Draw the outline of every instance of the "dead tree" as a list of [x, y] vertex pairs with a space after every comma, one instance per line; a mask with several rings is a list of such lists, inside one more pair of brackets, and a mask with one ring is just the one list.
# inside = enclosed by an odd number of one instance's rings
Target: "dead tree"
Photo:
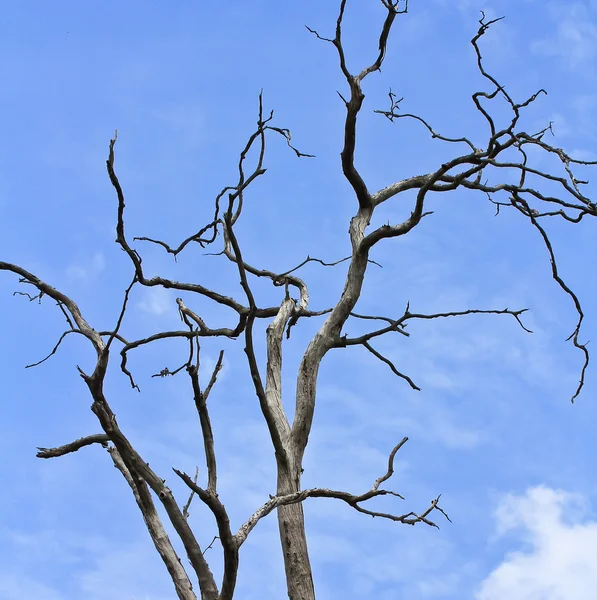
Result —
[[[578, 318], [569, 339], [583, 358], [578, 384], [572, 395], [573, 401], [582, 389], [590, 355], [580, 339], [583, 314], [579, 300], [561, 277], [545, 223], [552, 217], [578, 224], [585, 216], [597, 216], [597, 207], [583, 192], [584, 183], [575, 176], [574, 167], [597, 164], [574, 158], [546, 141], [551, 133], [551, 125], [530, 134], [519, 129], [519, 117], [545, 90], [540, 90], [522, 101], [514, 99], [500, 82], [485, 68], [479, 45], [484, 34], [498, 19], [488, 21], [483, 13], [472, 42], [485, 88], [472, 94], [472, 102], [486, 124], [486, 140], [481, 148], [465, 137], [451, 137], [437, 132], [423, 117], [402, 112], [396, 94], [389, 92], [389, 108], [375, 111], [391, 121], [416, 120], [433, 138], [450, 145], [454, 156], [434, 170], [394, 182], [377, 191], [370, 191], [355, 162], [357, 121], [364, 102], [363, 83], [368, 76], [380, 70], [386, 55], [387, 42], [395, 19], [407, 12], [408, 2], [381, 0], [386, 13], [374, 61], [357, 72], [346, 61], [341, 30], [347, 0], [341, 0], [333, 38], [308, 30], [334, 48], [348, 89], [340, 95], [346, 111], [340, 166], [354, 193], [355, 212], [348, 226], [352, 253], [334, 264], [312, 256], [283, 273], [246, 263], [235, 227], [245, 211], [244, 197], [252, 183], [263, 175], [267, 137], [281, 135], [299, 158], [309, 156], [293, 147], [289, 130], [273, 124], [273, 112], [265, 113], [260, 96], [257, 126], [239, 155], [237, 182], [222, 189], [215, 199], [213, 220], [176, 245], [143, 236], [134, 240], [158, 245], [175, 258], [194, 244], [204, 248], [222, 241], [221, 253], [238, 272], [239, 294], [235, 299], [195, 282], [182, 282], [146, 272], [141, 255], [125, 232], [125, 193], [115, 169], [116, 134], [110, 142], [106, 169], [117, 196], [117, 243], [129, 259], [133, 273], [116, 324], [108, 330], [92, 328], [74, 300], [18, 265], [0, 262], [0, 269], [15, 274], [33, 293], [16, 292], [31, 299], [53, 299], [66, 320], [67, 328], [45, 360], [55, 354], [66, 335], [83, 335], [96, 352], [96, 365], [91, 373], [78, 369], [92, 396], [92, 409], [103, 432], [54, 448], [39, 448], [38, 457], [58, 457], [92, 444], [101, 444], [129, 485], [154, 544], [168, 570], [180, 599], [191, 600], [198, 597], [192, 586], [197, 582], [202, 600], [230, 600], [234, 595], [241, 547], [259, 520], [277, 510], [289, 599], [312, 600], [315, 596], [301, 504], [308, 498], [334, 498], [362, 513], [403, 524], [436, 526], [433, 514], [441, 511], [438, 495], [423, 511], [385, 513], [367, 509], [367, 500], [385, 495], [403, 498], [400, 494], [384, 487], [393, 474], [395, 456], [408, 439], [402, 439], [390, 452], [386, 471], [362, 494], [323, 488], [301, 489], [302, 463], [313, 421], [319, 368], [324, 355], [335, 349], [362, 345], [416, 391], [417, 384], [374, 347], [376, 339], [391, 332], [407, 336], [410, 321], [476, 314], [500, 315], [515, 319], [525, 332], [522, 316], [526, 309], [471, 309], [431, 314], [412, 312], [408, 304], [401, 315], [363, 315], [355, 312], [374, 246], [407, 234], [432, 213], [425, 208], [429, 197], [461, 189], [476, 190], [499, 210], [515, 210], [535, 228], [548, 251], [553, 279], [574, 304]], [[183, 507], [162, 479], [135, 449], [118, 423], [103, 387], [112, 352], [133, 388], [138, 387], [126, 361], [131, 351], [173, 337], [188, 345], [188, 360], [174, 370], [164, 369], [155, 376], [187, 375], [203, 438], [207, 477], [203, 484], [180, 470], [173, 470], [190, 489], [191, 497]], [[207, 403], [224, 360], [222, 351], [207, 386], [199, 385], [200, 339], [207, 337], [242, 338], [255, 393], [271, 438], [277, 470], [276, 494], [268, 499], [235, 532], [218, 491], [216, 444]], [[234, 318], [228, 327], [213, 328], [179, 297], [180, 330], [159, 331], [138, 339], [129, 339], [124, 332], [129, 294], [135, 286], [160, 287], [200, 296], [229, 309]], [[321, 326], [305, 350], [297, 373], [294, 420], [290, 421], [282, 403], [281, 377], [284, 340], [304, 319], [322, 319]], [[342, 263], [347, 269], [344, 289], [333, 307], [317, 311], [310, 309], [308, 285], [296, 274], [306, 263], [315, 261], [327, 266]], [[218, 583], [187, 519], [189, 502], [195, 494], [212, 514], [216, 524], [224, 562], [223, 580]], [[371, 228], [372, 215], [382, 203], [394, 201], [407, 192], [416, 192], [410, 214], [403, 222]], [[185, 567], [170, 541], [154, 503], [159, 502], [185, 549], [192, 573]], [[258, 277], [279, 288], [279, 303], [269, 307], [260, 301], [251, 284]], [[554, 155], [561, 163], [561, 173], [546, 172], [532, 165], [528, 149]], [[257, 322], [266, 322], [267, 363], [260, 365], [256, 356], [254, 335]], [[354, 319], [371, 323], [371, 331], [354, 338], [344, 333], [346, 324]], [[496, 99], [506, 103], [511, 113], [506, 123], [491, 115]], [[249, 153], [256, 150], [256, 164], [249, 166]], [[544, 183], [551, 190], [559, 188], [558, 196], [544, 191]]]

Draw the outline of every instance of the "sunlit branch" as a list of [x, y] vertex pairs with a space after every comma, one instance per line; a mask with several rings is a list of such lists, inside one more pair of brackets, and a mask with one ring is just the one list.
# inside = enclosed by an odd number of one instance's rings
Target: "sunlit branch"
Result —
[[280, 506], [302, 502], [308, 498], [327, 498], [341, 500], [359, 512], [375, 517], [378, 517], [405, 524], [412, 525], [421, 522], [434, 527], [439, 527], [427, 517], [434, 510], [438, 510], [449, 520], [448, 515], [438, 506], [439, 496], [431, 502], [429, 507], [419, 515], [413, 511], [403, 514], [396, 514], [374, 511], [362, 507], [361, 503], [376, 497], [389, 495], [404, 500], [403, 496], [395, 492], [379, 488], [380, 485], [391, 477], [394, 471], [394, 459], [396, 454], [409, 438], [405, 438], [395, 446], [389, 455], [387, 472], [376, 480], [369, 491], [359, 495], [354, 495], [344, 491], [340, 491], [323, 488], [312, 488], [285, 495], [271, 496], [269, 500], [257, 510], [253, 514], [240, 528], [235, 536], [238, 546], [242, 545], [259, 521]]

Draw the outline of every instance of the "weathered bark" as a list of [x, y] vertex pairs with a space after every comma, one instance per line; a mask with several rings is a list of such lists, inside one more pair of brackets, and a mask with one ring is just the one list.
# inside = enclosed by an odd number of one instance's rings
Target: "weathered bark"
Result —
[[[353, 246], [353, 257], [349, 268], [345, 285], [341, 298], [307, 348], [300, 365], [297, 380], [295, 417], [288, 446], [288, 468], [278, 460], [278, 495], [291, 494], [300, 491], [300, 477], [302, 470], [302, 461], [312, 424], [315, 406], [317, 381], [319, 367], [324, 356], [333, 346], [341, 331], [344, 324], [359, 298], [367, 266], [368, 250], [361, 251], [360, 244], [370, 217], [370, 209], [360, 209], [351, 224], [351, 238]], [[307, 545], [302, 504], [298, 503], [278, 507], [278, 521], [286, 574], [288, 593], [290, 600], [311, 600], [315, 598], [312, 574]], [[278, 363], [281, 369], [281, 357]]]
[[[288, 596], [290, 600], [315, 600], [315, 594], [310, 561], [308, 552], [302, 503], [301, 502], [278, 507], [277, 512], [278, 522], [286, 575]], [[299, 491], [300, 487], [300, 474], [290, 474], [287, 470], [279, 468], [277, 494], [284, 495]]]

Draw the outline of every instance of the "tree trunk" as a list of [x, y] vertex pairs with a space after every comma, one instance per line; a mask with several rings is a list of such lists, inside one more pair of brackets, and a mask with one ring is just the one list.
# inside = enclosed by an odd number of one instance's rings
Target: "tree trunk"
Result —
[[[302, 503], [280, 506], [277, 510], [278, 521], [285, 568], [288, 594], [289, 600], [315, 600], [314, 587], [305, 531]], [[300, 489], [300, 473], [294, 476], [278, 464], [278, 496], [296, 492]]]

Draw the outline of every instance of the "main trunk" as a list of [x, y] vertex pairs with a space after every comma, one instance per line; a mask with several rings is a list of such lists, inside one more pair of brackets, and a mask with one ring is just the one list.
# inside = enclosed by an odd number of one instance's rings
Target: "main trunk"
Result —
[[[284, 561], [289, 600], [315, 600], [315, 594], [305, 532], [302, 502], [290, 505], [282, 506], [277, 509], [279, 529]], [[278, 468], [278, 495], [284, 495], [298, 491], [300, 487], [300, 475], [293, 475], [284, 469]]]

